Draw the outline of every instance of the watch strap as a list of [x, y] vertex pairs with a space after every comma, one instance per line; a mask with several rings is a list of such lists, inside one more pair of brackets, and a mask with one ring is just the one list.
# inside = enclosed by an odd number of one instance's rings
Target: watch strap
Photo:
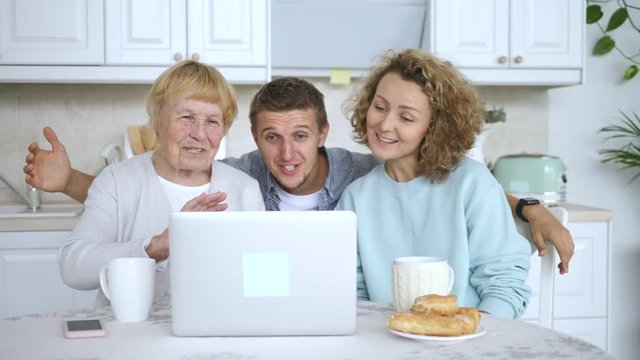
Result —
[[524, 217], [523, 212], [524, 207], [530, 205], [536, 205], [540, 204], [540, 200], [533, 198], [520, 198], [516, 206], [515, 212], [517, 217], [521, 219], [523, 221], [528, 223], [529, 221]]

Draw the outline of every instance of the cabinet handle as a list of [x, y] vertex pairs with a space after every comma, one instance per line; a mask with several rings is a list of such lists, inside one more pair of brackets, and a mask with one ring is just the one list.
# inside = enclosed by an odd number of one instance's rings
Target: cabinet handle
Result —
[[174, 60], [178, 62], [183, 60], [183, 55], [180, 53], [175, 53], [174, 56]]
[[498, 59], [498, 63], [501, 64], [505, 64], [507, 61], [508, 60], [506, 56], [500, 56]]
[[514, 58], [514, 62], [517, 64], [521, 64], [523, 61], [523, 57], [521, 56], [517, 56]]
[[191, 59], [195, 61], [199, 61], [200, 59], [200, 55], [197, 53], [193, 53], [191, 57]]

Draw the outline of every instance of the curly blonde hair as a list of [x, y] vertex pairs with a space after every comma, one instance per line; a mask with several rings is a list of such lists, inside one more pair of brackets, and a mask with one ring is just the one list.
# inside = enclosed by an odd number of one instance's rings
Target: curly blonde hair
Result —
[[353, 128], [353, 137], [356, 142], [369, 146], [367, 138], [367, 113], [375, 94], [380, 81], [387, 73], [398, 73], [403, 79], [417, 83], [431, 100], [432, 116], [418, 155], [418, 165], [421, 172], [433, 181], [445, 181], [452, 170], [462, 159], [465, 154], [473, 145], [477, 134], [481, 131], [484, 118], [484, 110], [476, 90], [464, 76], [450, 62], [440, 59], [433, 55], [414, 49], [408, 49], [398, 53], [391, 51], [383, 55], [381, 64], [372, 68], [362, 87], [357, 91], [352, 99], [346, 103], [343, 109]]
[[235, 119], [238, 111], [235, 91], [220, 72], [212, 66], [191, 60], [187, 60], [176, 64], [164, 71], [155, 81], [146, 97], [146, 107], [150, 123], [154, 131], [158, 134], [162, 119], [162, 113], [166, 107], [175, 105], [179, 98], [189, 92], [191, 99], [219, 104], [222, 110], [224, 131], [226, 133]]

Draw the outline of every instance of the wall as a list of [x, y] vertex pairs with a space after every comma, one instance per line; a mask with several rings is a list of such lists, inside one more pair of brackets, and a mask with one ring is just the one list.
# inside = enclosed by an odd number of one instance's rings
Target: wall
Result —
[[[15, 186], [27, 192], [22, 173], [28, 144], [35, 140], [48, 149], [50, 148], [42, 136], [42, 127], [52, 126], [66, 147], [73, 166], [84, 172], [94, 173], [103, 167], [99, 155], [105, 145], [116, 142], [122, 143], [124, 132], [127, 126], [143, 124], [147, 119], [143, 100], [150, 85], [106, 85], [0, 84], [0, 145], [3, 155], [0, 159], [0, 173]], [[487, 106], [505, 107], [508, 122], [495, 125], [487, 140], [486, 149], [487, 158], [491, 161], [503, 154], [522, 151], [545, 152], [547, 148], [547, 90], [542, 88], [518, 87], [493, 87], [479, 89]], [[331, 129], [327, 145], [345, 147], [355, 151], [367, 152], [367, 149], [351, 140], [350, 125], [341, 112], [343, 102], [351, 95], [356, 84], [348, 86], [331, 84], [325, 79], [311, 79], [324, 94]], [[256, 148], [249, 131], [248, 110], [251, 98], [259, 87], [243, 85], [236, 87], [239, 104], [239, 114], [227, 137], [227, 155], [236, 156]], [[0, 183], [0, 200], [20, 200]], [[69, 198], [60, 194], [43, 194], [43, 201], [61, 201]]]
[[[0, 159], [0, 173], [16, 187], [26, 190], [22, 174], [28, 144], [36, 140], [43, 146], [49, 147], [42, 136], [42, 128], [46, 125], [52, 126], [57, 132], [62, 142], [66, 145], [72, 164], [83, 171], [93, 173], [100, 168], [99, 153], [105, 145], [114, 142], [122, 142], [124, 129], [129, 125], [142, 123], [146, 121], [144, 106], [144, 96], [149, 86], [139, 85], [116, 86], [98, 85], [62, 85], [0, 84], [0, 148], [2, 152]], [[0, 184], [0, 200], [20, 200]], [[64, 199], [68, 198], [58, 194], [54, 196], [48, 194], [43, 197], [43, 201]]]
[[[601, 164], [598, 150], [607, 147], [612, 147], [616, 143], [603, 143], [604, 136], [597, 134], [598, 129], [616, 121], [619, 109], [628, 112], [633, 109], [640, 116], [640, 106], [638, 95], [640, 91], [640, 77], [626, 84], [621, 83], [622, 72], [628, 65], [616, 52], [603, 57], [586, 56], [586, 82], [580, 86], [552, 89], [549, 93], [549, 149], [563, 158], [568, 165], [568, 186], [567, 197], [569, 201], [613, 210], [613, 232], [611, 260], [611, 315], [610, 352], [618, 359], [637, 359], [640, 352], [640, 310], [637, 301], [640, 296], [640, 283], [637, 278], [640, 273], [640, 234], [638, 230], [640, 215], [640, 179], [630, 183], [632, 177], [639, 169], [622, 171], [617, 166]], [[638, 34], [625, 25], [614, 33], [616, 41], [631, 54], [637, 52]], [[589, 26], [587, 33], [587, 48], [591, 49], [601, 35], [595, 26]]]

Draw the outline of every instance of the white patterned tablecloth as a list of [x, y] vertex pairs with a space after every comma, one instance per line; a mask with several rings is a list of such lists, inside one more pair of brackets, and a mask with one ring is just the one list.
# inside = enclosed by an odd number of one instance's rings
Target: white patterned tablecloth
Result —
[[[393, 311], [389, 305], [366, 302], [358, 302], [357, 331], [355, 335], [347, 336], [267, 337], [176, 337], [171, 334], [171, 311], [168, 305], [155, 305], [149, 319], [145, 322], [130, 324], [121, 323], [115, 320], [109, 307], [89, 310], [10, 318], [0, 321], [0, 359], [12, 360], [29, 359], [54, 359], [58, 360], [87, 359], [103, 360], [112, 359], [214, 359], [233, 360], [266, 359], [341, 359], [402, 359], [487, 360], [516, 359], [613, 359], [610, 355], [598, 348], [579, 339], [534, 325], [519, 321], [508, 320], [486, 315], [482, 317], [481, 325], [487, 330], [483, 336], [459, 342], [437, 342], [409, 339], [397, 336], [388, 331], [386, 321]], [[62, 333], [63, 319], [81, 317], [101, 317], [109, 334], [104, 338], [83, 339], [66, 339]]]

